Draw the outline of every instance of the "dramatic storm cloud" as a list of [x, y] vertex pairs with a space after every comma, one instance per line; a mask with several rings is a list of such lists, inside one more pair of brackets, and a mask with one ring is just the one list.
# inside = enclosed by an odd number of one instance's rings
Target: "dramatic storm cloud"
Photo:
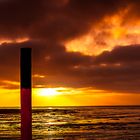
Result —
[[[108, 31], [102, 32], [96, 36], [94, 31], [96, 27], [104, 23], [105, 25], [101, 29], [111, 28], [109, 24], [113, 20], [111, 17], [118, 15], [124, 16], [121, 20], [121, 26], [129, 26], [135, 18], [136, 22], [140, 16], [140, 2], [137, 0], [95, 0], [4, 0], [0, 1], [0, 43], [1, 41], [0, 50], [0, 81], [1, 86], [6, 86], [4, 80], [15, 81], [19, 81], [19, 51], [21, 47], [33, 47], [33, 67], [34, 83], [34, 87], [40, 85], [46, 87], [49, 85], [53, 86], [72, 87], [91, 87], [104, 90], [122, 92], [133, 92], [140, 93], [139, 81], [140, 75], [139, 73], [140, 69], [140, 45], [129, 44], [124, 46], [124, 43], [117, 47], [113, 46], [111, 50], [104, 51], [100, 47], [101, 53], [97, 55], [86, 55], [81, 52], [68, 52], [65, 45], [68, 42], [83, 36], [90, 32], [92, 28], [96, 45], [109, 45], [101, 38], [105, 36], [107, 40], [112, 35], [110, 30]], [[116, 39], [120, 34], [124, 34], [124, 30], [119, 32], [115, 32]], [[90, 45], [94, 51], [95, 45], [94, 43]], [[134, 36], [140, 36], [134, 32]], [[129, 38], [128, 32], [125, 37]], [[76, 50], [78, 46], [74, 46]], [[40, 75], [43, 75], [43, 79]]]

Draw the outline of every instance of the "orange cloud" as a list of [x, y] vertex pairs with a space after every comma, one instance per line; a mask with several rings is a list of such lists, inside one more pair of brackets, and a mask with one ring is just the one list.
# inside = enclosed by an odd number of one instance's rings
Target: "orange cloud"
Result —
[[66, 46], [66, 50], [69, 52], [80, 52], [86, 55], [97, 55], [101, 53], [106, 50], [109, 51], [111, 51], [114, 47], [119, 46], [124, 46], [134, 44], [140, 44], [140, 23], [139, 19], [134, 20], [136, 21], [130, 21], [129, 23], [125, 23], [124, 25], [124, 18], [129, 10], [129, 8], [127, 8], [123, 10], [114, 15], [105, 17], [99, 24], [93, 26], [89, 32], [87, 34], [69, 41], [65, 42]]

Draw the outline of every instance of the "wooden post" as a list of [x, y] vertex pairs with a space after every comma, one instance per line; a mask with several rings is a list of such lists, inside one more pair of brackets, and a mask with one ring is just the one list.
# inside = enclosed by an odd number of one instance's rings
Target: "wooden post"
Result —
[[32, 88], [31, 84], [32, 86], [31, 79], [31, 48], [21, 48], [20, 57], [20, 80], [21, 84], [20, 86], [21, 90], [20, 88], [21, 96], [21, 140], [32, 140], [32, 111], [31, 98]]

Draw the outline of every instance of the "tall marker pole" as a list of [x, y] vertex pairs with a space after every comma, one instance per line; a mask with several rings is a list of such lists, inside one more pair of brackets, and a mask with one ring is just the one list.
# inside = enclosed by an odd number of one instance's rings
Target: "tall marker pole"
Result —
[[21, 140], [32, 140], [32, 113], [31, 96], [32, 91], [31, 74], [31, 48], [21, 48], [20, 53], [20, 81], [21, 85], [20, 86], [21, 90], [20, 88], [21, 96]]

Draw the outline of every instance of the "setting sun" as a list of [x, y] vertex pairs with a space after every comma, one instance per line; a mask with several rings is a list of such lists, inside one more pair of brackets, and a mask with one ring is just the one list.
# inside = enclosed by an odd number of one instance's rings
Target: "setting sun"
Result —
[[37, 89], [37, 91], [36, 91], [39, 96], [49, 96], [47, 97], [51, 96], [55, 96], [61, 93], [59, 92], [58, 92], [56, 88], [40, 88], [42, 89]]

